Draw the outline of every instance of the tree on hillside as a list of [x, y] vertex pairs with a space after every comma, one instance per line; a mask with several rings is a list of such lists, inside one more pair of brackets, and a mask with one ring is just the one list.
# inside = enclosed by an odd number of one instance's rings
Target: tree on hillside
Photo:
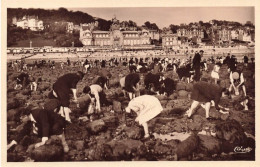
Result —
[[180, 27], [180, 26], [172, 24], [169, 26], [171, 30], [173, 33], [177, 33], [177, 31]]
[[151, 23], [148, 21], [147, 20], [144, 24], [144, 26], [151, 30], [159, 30], [158, 25], [157, 27], [156, 23]]

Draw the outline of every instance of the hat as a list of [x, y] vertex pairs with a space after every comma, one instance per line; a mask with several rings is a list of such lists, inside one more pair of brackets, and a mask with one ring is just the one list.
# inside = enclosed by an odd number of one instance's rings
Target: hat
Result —
[[48, 100], [46, 103], [45, 101], [44, 108], [44, 109], [49, 111], [53, 111], [57, 108], [61, 106], [60, 101], [56, 99], [52, 99]]
[[198, 51], [204, 53], [204, 51], [202, 50]]
[[238, 72], [234, 72], [233, 74], [232, 72], [232, 78], [235, 79], [239, 79], [239, 73]]

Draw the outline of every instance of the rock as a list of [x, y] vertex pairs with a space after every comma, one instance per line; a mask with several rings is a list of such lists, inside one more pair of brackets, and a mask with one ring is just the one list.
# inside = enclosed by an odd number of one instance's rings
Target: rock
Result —
[[85, 144], [83, 140], [77, 140], [79, 141], [75, 141], [74, 145], [77, 150], [79, 151], [84, 150], [85, 146], [84, 148], [84, 144]]
[[225, 121], [226, 120], [229, 118], [229, 114], [221, 114], [221, 120]]
[[184, 98], [188, 97], [188, 92], [185, 90], [179, 90], [178, 92], [178, 96], [182, 98]]
[[30, 137], [26, 135], [26, 136], [23, 137], [23, 138], [20, 142], [21, 145], [26, 147], [31, 144], [31, 138]]
[[187, 123], [189, 124], [187, 125], [190, 130], [195, 131], [201, 131], [202, 129], [202, 123], [196, 122], [189, 122], [191, 123]]
[[20, 105], [20, 101], [19, 100], [15, 98], [10, 98], [12, 99], [8, 99], [7, 102], [7, 110], [18, 108]]
[[17, 126], [16, 121], [8, 121], [7, 124], [8, 129], [10, 129], [11, 127], [11, 129]]
[[43, 95], [32, 95], [32, 99], [35, 100], [42, 100], [43, 99]]
[[47, 82], [43, 82], [38, 85], [38, 89], [42, 91], [45, 91], [52, 86], [49, 85], [51, 84]]
[[10, 109], [12, 110], [8, 110], [7, 113], [7, 121], [19, 121], [20, 119], [20, 113], [18, 109]]
[[169, 99], [175, 100], [176, 98], [177, 100], [178, 94], [175, 92], [169, 96]]
[[228, 79], [224, 79], [226, 80], [221, 80], [220, 83], [220, 87], [224, 88], [228, 88], [230, 85], [230, 80]]
[[185, 90], [189, 92], [191, 92], [193, 89], [193, 84], [191, 83], [187, 83], [185, 87]]
[[92, 147], [89, 149], [85, 149], [85, 158], [86, 156], [87, 160], [92, 161], [102, 161], [107, 160], [111, 161], [113, 156], [112, 150], [110, 146], [106, 144], [97, 144], [96, 146]]
[[117, 101], [113, 101], [113, 110], [116, 112], [121, 112], [122, 111], [121, 104], [121, 103]]
[[233, 106], [236, 111], [242, 111], [244, 108], [244, 106], [240, 104], [240, 102], [239, 101], [235, 101], [234, 103], [233, 101]]
[[[146, 153], [146, 149], [142, 142], [138, 140], [126, 139], [122, 139], [124, 140], [113, 140], [107, 143], [107, 144], [112, 150], [110, 157], [110, 160], [130, 160], [134, 157], [139, 156], [144, 156]], [[107, 155], [109, 155], [108, 153]]]
[[192, 116], [193, 122], [198, 123], [203, 123], [207, 121], [207, 118], [206, 120], [205, 116], [198, 115], [194, 115]]
[[217, 111], [215, 107], [211, 107], [209, 112], [209, 116], [215, 119], [220, 119], [221, 117], [221, 113], [218, 111]]
[[186, 86], [184, 82], [178, 82], [176, 85], [176, 89], [177, 91], [181, 90], [185, 90]]
[[246, 142], [246, 138], [247, 138], [245, 134], [242, 126], [235, 120], [229, 120], [221, 122], [215, 125], [216, 132], [216, 136], [218, 139], [222, 139], [227, 141], [231, 143], [238, 144], [236, 145], [244, 144]]
[[23, 154], [12, 153], [14, 152], [8, 152], [7, 155], [7, 162], [24, 162], [25, 160], [24, 156], [21, 155]]
[[127, 127], [126, 125], [125, 130], [126, 134], [128, 137], [129, 138], [138, 140], [142, 138], [144, 136], [144, 132], [142, 127], [132, 126], [134, 127]]
[[31, 90], [24, 89], [26, 90], [22, 90], [21, 94], [22, 92], [22, 94], [27, 96], [31, 95]]
[[57, 161], [61, 161], [63, 158], [63, 147], [60, 145], [44, 145], [37, 148], [36, 148], [31, 152], [30, 157], [36, 161], [40, 162]]
[[179, 144], [178, 143], [176, 153], [178, 158], [178, 159], [185, 158], [189, 156], [194, 152], [196, 151], [198, 146], [199, 142], [198, 136], [193, 135], [187, 138], [187, 139], [183, 141]]
[[69, 140], [83, 140], [89, 137], [90, 133], [89, 135], [88, 129], [87, 131], [84, 124], [84, 126], [80, 126], [76, 124], [71, 124], [67, 125], [65, 130], [66, 132], [65, 131], [66, 135], [66, 139]]
[[221, 151], [221, 143], [222, 145], [221, 141], [214, 137], [205, 135], [198, 135], [199, 139], [199, 152], [200, 152], [207, 155], [219, 154]]
[[17, 93], [15, 97], [19, 100], [24, 100], [28, 99], [28, 96], [24, 95], [20, 93], [18, 93], [18, 95]]
[[20, 153], [25, 151], [25, 147], [22, 145], [18, 144], [19, 145], [16, 145], [14, 150], [16, 151], [14, 152]]
[[119, 120], [117, 116], [111, 115], [110, 116], [106, 116], [101, 119], [106, 123], [104, 124], [108, 127], [115, 128], [117, 125], [118, 127], [118, 124]]
[[89, 103], [90, 105], [91, 100], [89, 95], [85, 95], [79, 98], [78, 99], [79, 107], [82, 109], [87, 110], [88, 108]]
[[104, 121], [101, 119], [100, 120], [96, 120], [92, 122], [87, 125], [87, 128], [91, 133], [96, 134], [102, 131], [106, 130], [106, 126]]

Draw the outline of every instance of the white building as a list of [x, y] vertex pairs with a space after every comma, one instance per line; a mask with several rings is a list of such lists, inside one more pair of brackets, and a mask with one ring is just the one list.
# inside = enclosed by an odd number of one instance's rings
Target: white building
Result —
[[38, 19], [38, 17], [32, 16], [25, 16], [21, 19], [18, 19], [16, 23], [17, 27], [21, 27], [23, 29], [29, 29], [33, 31], [39, 31], [44, 29], [43, 22], [43, 21]]

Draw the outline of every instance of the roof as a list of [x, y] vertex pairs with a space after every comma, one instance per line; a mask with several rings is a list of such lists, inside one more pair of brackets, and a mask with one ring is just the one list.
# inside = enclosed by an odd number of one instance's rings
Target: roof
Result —
[[140, 33], [137, 31], [122, 31], [122, 33]]
[[102, 31], [96, 30], [98, 31], [94, 31], [91, 33], [96, 34], [107, 34], [111, 32], [107, 31]]

